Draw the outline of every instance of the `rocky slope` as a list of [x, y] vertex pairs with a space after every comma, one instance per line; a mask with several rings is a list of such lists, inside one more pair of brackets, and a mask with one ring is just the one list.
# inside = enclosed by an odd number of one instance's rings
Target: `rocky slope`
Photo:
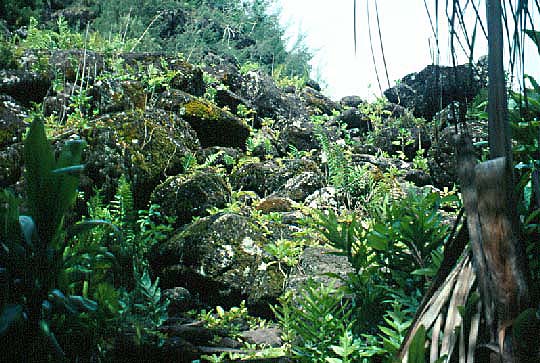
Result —
[[[76, 136], [86, 140], [85, 162], [86, 169], [81, 186], [85, 199], [78, 201], [82, 207], [98, 187], [109, 200], [114, 195], [119, 177], [125, 175], [132, 184], [136, 209], [148, 208], [149, 203], [159, 204], [164, 217], [175, 217], [175, 235], [151, 249], [148, 257], [154, 274], [161, 278], [161, 286], [171, 301], [170, 319], [161, 329], [169, 336], [164, 346], [148, 351], [155, 357], [189, 362], [202, 354], [239, 350], [238, 343], [227, 338], [224, 332], [209, 329], [184, 314], [189, 309], [239, 306], [243, 300], [251, 314], [266, 317], [273, 315], [269, 308], [285, 290], [294, 289], [306, 278], [327, 279], [326, 272], [338, 271], [344, 275], [352, 268], [345, 257], [328, 255], [312, 235], [311, 246], [302, 250], [295, 266], [283, 264], [264, 247], [304, 231], [301, 221], [310, 209], [339, 209], [346, 201], [329, 179], [328, 157], [321, 142], [342, 146], [346, 134], [350, 161], [375, 176], [393, 168], [400, 172], [394, 187], [399, 194], [407, 181], [420, 187], [431, 184], [441, 188], [453, 184], [450, 151], [451, 127], [441, 130], [437, 139], [431, 123], [421, 123], [401, 106], [387, 102], [376, 108], [355, 97], [347, 97], [338, 102], [325, 98], [314, 81], [302, 88], [292, 86], [280, 88], [270, 76], [258, 71], [241, 73], [239, 65], [216, 57], [212, 63], [201, 67], [167, 54], [133, 53], [107, 55], [81, 50], [27, 51], [14, 59], [15, 67], [0, 70], [0, 187], [22, 191], [22, 141], [33, 102], [41, 103], [44, 117], [52, 120], [51, 135], [56, 145]], [[387, 92], [388, 97], [414, 109], [418, 116], [432, 117], [439, 110], [431, 103], [413, 101], [428, 99], [434, 70], [432, 66], [417, 74], [407, 76], [397, 88]], [[274, 331], [253, 332], [244, 326], [242, 336], [245, 341], [279, 345], [279, 335]], [[445, 97], [446, 104], [471, 98], [480, 86], [461, 91], [451, 84]], [[131, 361], [133, 347], [127, 342], [118, 341], [118, 361]], [[427, 150], [429, 167], [417, 168], [413, 160], [419, 149]], [[369, 134], [375, 127], [380, 132]], [[391, 156], [401, 153], [402, 159]]]

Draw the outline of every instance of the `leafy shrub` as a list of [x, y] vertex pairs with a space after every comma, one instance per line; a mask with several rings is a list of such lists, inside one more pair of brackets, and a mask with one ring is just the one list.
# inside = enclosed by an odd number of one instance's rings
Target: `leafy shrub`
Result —
[[395, 201], [391, 204], [388, 214], [387, 219], [376, 223], [366, 237], [368, 245], [377, 251], [378, 264], [388, 267], [389, 277], [403, 286], [410, 282], [411, 275], [424, 276], [434, 276], [442, 259], [442, 247], [447, 236], [448, 226], [442, 223], [442, 217], [439, 211], [439, 207], [444, 200], [438, 193], [429, 193], [425, 192], [419, 193], [409, 192], [404, 199]]
[[299, 362], [326, 362], [328, 358], [336, 357], [333, 346], [338, 346], [340, 343], [339, 339], [350, 330], [353, 323], [350, 318], [351, 312], [342, 292], [331, 285], [325, 286], [310, 280], [301, 289], [298, 296], [293, 300], [291, 294], [286, 295], [280, 299], [280, 304], [272, 308], [283, 330], [282, 338], [289, 350], [291, 355]]
[[[133, 196], [130, 183], [123, 175], [118, 181], [117, 190], [109, 205], [104, 205], [103, 199], [99, 191], [90, 199], [88, 208], [90, 219], [107, 220], [121, 231], [122, 238], [118, 238], [103, 228], [96, 228], [92, 233], [93, 242], [106, 247], [116, 255], [116, 262], [114, 272], [117, 286], [122, 286], [128, 289], [136, 287], [133, 273], [134, 269], [140, 274], [149, 266], [146, 257], [152, 246], [168, 238], [173, 231], [174, 217], [165, 216], [161, 214], [159, 205], [151, 204], [148, 210], [139, 210], [137, 214], [134, 209]], [[164, 220], [165, 224], [157, 222]]]
[[[98, 310], [97, 304], [83, 295], [65, 294], [60, 289], [64, 282], [82, 276], [70, 257], [69, 243], [71, 236], [102, 223], [98, 221], [85, 221], [68, 227], [64, 225], [65, 216], [77, 197], [78, 174], [84, 167], [79, 164], [84, 143], [80, 140], [71, 140], [66, 143], [57, 160], [46, 137], [42, 119], [35, 115], [24, 143], [26, 200], [21, 201], [7, 191], [1, 192], [0, 218], [3, 222], [0, 231], [0, 272], [6, 285], [0, 313], [0, 335], [3, 345], [13, 347], [7, 353], [10, 361], [40, 361], [52, 359], [59, 361], [65, 359], [66, 353], [59, 343], [58, 336], [68, 337], [62, 323], [68, 320], [73, 324], [83, 326], [82, 322]], [[20, 215], [18, 210], [22, 202], [28, 214]]]

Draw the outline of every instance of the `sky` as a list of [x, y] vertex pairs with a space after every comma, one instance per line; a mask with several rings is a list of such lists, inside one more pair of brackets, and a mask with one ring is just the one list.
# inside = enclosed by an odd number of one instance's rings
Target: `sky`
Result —
[[[384, 90], [409, 73], [421, 71], [425, 66], [434, 63], [433, 48], [433, 34], [424, 4], [424, 0], [377, 0], [381, 34], [388, 74], [387, 80], [378, 34], [374, 1], [370, 0], [357, 0], [357, 46], [355, 55], [353, 35], [353, 0], [277, 0], [281, 24], [287, 28], [287, 35], [292, 45], [299, 33], [305, 34], [305, 44], [315, 53], [311, 63], [313, 68], [312, 78], [320, 79], [326, 94], [336, 100], [347, 95], [358, 95], [365, 99], [372, 99], [381, 95], [380, 89]], [[440, 47], [439, 65], [451, 65], [451, 58], [449, 52], [449, 34], [443, 12], [439, 21]], [[480, 34], [477, 38], [474, 59], [487, 54], [487, 40]], [[369, 2], [370, 20], [374, 52], [381, 85], [377, 81], [369, 38], [369, 31], [366, 6]], [[540, 74], [540, 61], [536, 59], [530, 62], [533, 66], [526, 69], [529, 74]], [[536, 49], [528, 39], [528, 47], [536, 57]], [[466, 63], [466, 57], [462, 53], [457, 62]], [[434, 0], [427, 0], [428, 8], [433, 9]], [[472, 15], [469, 21], [470, 29], [472, 24]]]

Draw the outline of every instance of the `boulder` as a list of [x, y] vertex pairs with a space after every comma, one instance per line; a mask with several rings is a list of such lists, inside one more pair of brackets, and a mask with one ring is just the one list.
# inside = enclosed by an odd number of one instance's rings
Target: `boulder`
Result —
[[201, 165], [212, 166], [219, 166], [224, 167], [228, 174], [231, 172], [235, 164], [237, 163], [241, 156], [241, 150], [237, 148], [226, 147], [216, 146], [205, 148], [200, 150], [196, 153], [197, 163]]
[[55, 11], [51, 16], [52, 20], [56, 22], [60, 17], [66, 20], [70, 26], [75, 27], [79, 27], [80, 29], [84, 29], [88, 23], [92, 21], [97, 17], [98, 13], [97, 11], [89, 7], [80, 5], [76, 5]]
[[124, 79], [117, 79], [112, 77], [110, 78], [105, 78], [94, 83], [89, 93], [93, 97], [92, 102], [98, 110], [103, 113], [107, 113], [137, 110], [145, 110], [149, 102], [149, 97], [142, 82], [138, 80]]
[[216, 79], [221, 84], [236, 94], [238, 94], [242, 88], [242, 76], [239, 70], [239, 66], [235, 59], [222, 55], [219, 56], [213, 53], [209, 53], [205, 55], [203, 64], [206, 64], [204, 71]]
[[374, 145], [380, 149], [387, 152], [391, 155], [395, 155], [399, 152], [403, 152], [408, 161], [412, 161], [416, 155], [416, 152], [421, 148], [427, 151], [431, 146], [431, 139], [430, 132], [425, 126], [404, 123], [404, 124], [395, 126], [391, 124], [378, 130], [374, 136]]
[[272, 78], [261, 71], [251, 71], [242, 77], [241, 89], [237, 91], [238, 94], [249, 101], [256, 112], [258, 117], [266, 117], [276, 119], [287, 120], [297, 118], [306, 118], [308, 114], [307, 110], [303, 103], [295, 94], [285, 93], [279, 89]]
[[23, 143], [17, 143], [11, 145], [0, 148], [0, 188], [6, 188], [15, 184], [20, 179], [22, 175], [23, 163]]
[[22, 105], [26, 106], [30, 106], [32, 102], [41, 103], [43, 99], [46, 95], [51, 85], [51, 79], [45, 74], [20, 70], [0, 69], [0, 94], [5, 94], [10, 96]]
[[[429, 65], [421, 71], [417, 73], [412, 73], [406, 76], [395, 86], [384, 91], [384, 94], [389, 101], [403, 106], [412, 110], [415, 116], [424, 118], [430, 122], [437, 112], [453, 101], [457, 101], [464, 104], [473, 99], [486, 84], [486, 79], [477, 75], [479, 74], [475, 68], [468, 65], [459, 65], [455, 67], [449, 67], [433, 65]], [[437, 82], [437, 74], [440, 78]]]
[[28, 72], [37, 72], [42, 75], [46, 75], [49, 79], [53, 79], [58, 75], [62, 75], [62, 81], [76, 82], [74, 80], [86, 80], [84, 81], [94, 80], [96, 76], [100, 75], [105, 68], [105, 60], [103, 55], [93, 51], [81, 49], [71, 49], [67, 50], [63, 49], [48, 50], [44, 49], [27, 49], [19, 61], [19, 67]]
[[343, 111], [338, 118], [341, 122], [345, 124], [347, 129], [355, 129], [359, 130], [360, 134], [364, 134], [368, 131], [372, 131], [373, 127], [371, 122], [367, 116], [362, 113], [359, 109], [355, 108], [350, 108]]
[[231, 213], [219, 213], [193, 222], [167, 242], [155, 245], [149, 257], [152, 268], [161, 278], [161, 283], [164, 288], [180, 286], [187, 288], [190, 292], [198, 294], [202, 302], [215, 306], [219, 305], [228, 308], [239, 305], [245, 299], [248, 308], [263, 315], [270, 315], [268, 304], [274, 302], [282, 292], [284, 275], [275, 264], [270, 265], [271, 257], [264, 252], [263, 247], [267, 242], [265, 235], [259, 226], [249, 217]]
[[279, 197], [275, 196], [271, 196], [261, 200], [256, 206], [255, 209], [259, 210], [264, 214], [275, 212], [289, 212], [293, 210], [293, 201], [287, 198]]
[[341, 105], [352, 108], [356, 108], [363, 103], [363, 101], [360, 97], [355, 95], [350, 95], [352, 96], [346, 96], [341, 99], [340, 102]]
[[278, 165], [275, 161], [271, 160], [263, 162], [246, 163], [232, 172], [230, 178], [231, 185], [234, 190], [250, 190], [256, 192], [259, 196], [263, 197], [278, 191], [285, 186], [287, 181], [297, 175], [307, 172], [321, 173], [318, 167], [314, 161], [303, 159], [294, 159], [290, 160], [282, 160], [282, 165]]
[[216, 104], [220, 107], [226, 107], [232, 112], [236, 114], [238, 110], [238, 105], [243, 105], [248, 108], [251, 108], [251, 105], [249, 101], [243, 98], [230, 90], [226, 88], [221, 87], [216, 90], [215, 100]]
[[214, 104], [201, 98], [195, 97], [185, 92], [178, 90], [172, 90], [162, 93], [157, 102], [157, 107], [178, 113], [187, 121], [196, 132], [201, 143], [202, 147], [223, 146], [245, 148], [245, 144], [250, 132], [248, 125], [231, 113], [220, 108]]
[[320, 145], [313, 123], [301, 119], [297, 119], [284, 127], [279, 134], [279, 140], [281, 152], [284, 154], [288, 151], [290, 146], [291, 146], [300, 151], [309, 151], [315, 149], [319, 149]]
[[72, 49], [68, 50], [55, 50], [51, 52], [49, 60], [49, 66], [53, 74], [61, 73], [65, 81], [75, 82], [78, 79], [83, 79], [86, 81], [93, 80], [95, 76], [100, 75], [103, 71], [105, 67], [105, 62], [104, 57], [100, 54], [92, 51], [79, 49]]
[[306, 171], [294, 176], [286, 181], [282, 188], [275, 193], [286, 197], [298, 202], [302, 202], [310, 195], [324, 186], [324, 177], [321, 172]]
[[[448, 126], [439, 133], [437, 141], [435, 140], [427, 155], [430, 172], [431, 177], [435, 186], [440, 189], [447, 187], [451, 188], [456, 183], [457, 177], [455, 167], [455, 153], [454, 138], [456, 134], [456, 126]], [[473, 143], [487, 141], [488, 137], [487, 123], [482, 121], [476, 121], [470, 120], [467, 125], [467, 131], [471, 136]], [[464, 132], [458, 123], [458, 133]], [[479, 156], [482, 150], [478, 150]]]
[[318, 190], [317, 190], [306, 198], [304, 203], [310, 208], [318, 210], [331, 209], [337, 210], [340, 204], [338, 192], [335, 187], [324, 187]]
[[182, 287], [174, 287], [174, 288], [162, 290], [163, 297], [169, 301], [168, 310], [169, 315], [175, 315], [181, 313], [183, 313], [198, 307], [197, 301], [187, 289]]
[[200, 145], [195, 133], [188, 123], [179, 118], [175, 114], [156, 109], [151, 111], [131, 111], [102, 116], [90, 122], [85, 129], [81, 130], [82, 137], [88, 144], [84, 156], [87, 167], [81, 188], [90, 193], [94, 187], [103, 187], [105, 197], [112, 197], [116, 188], [116, 181], [120, 175], [127, 175], [132, 183], [136, 208], [146, 208], [151, 193], [158, 184], [168, 175], [174, 175], [182, 171], [182, 159], [186, 153], [194, 153], [199, 149]]
[[[174, 75], [168, 84], [171, 88], [183, 91], [195, 96], [203, 96], [205, 88], [201, 69], [187, 62], [181, 58], [169, 55], [165, 53], [132, 52], [120, 54], [118, 57], [124, 61], [124, 67], [130, 70], [131, 74], [137, 75], [137, 79], [141, 79], [148, 75], [151, 69], [158, 74], [169, 74]], [[114, 68], [108, 71], [115, 72]], [[160, 89], [155, 90], [160, 92]]]
[[321, 88], [320, 84], [316, 81], [312, 79], [308, 79], [305, 84], [308, 88], [309, 87], [318, 92], [321, 92]]
[[415, 185], [420, 187], [432, 184], [433, 182], [430, 174], [423, 170], [411, 168], [406, 170], [405, 171], [404, 180], [408, 181], [414, 184]]
[[305, 103], [307, 107], [309, 115], [326, 115], [331, 116], [335, 110], [337, 111], [341, 110], [341, 106], [337, 103], [331, 100], [327, 97], [322, 94], [319, 90], [314, 89], [310, 87], [304, 87], [301, 93], [300, 97]]
[[283, 332], [277, 328], [273, 327], [271, 328], [261, 328], [253, 330], [246, 331], [241, 333], [242, 338], [249, 343], [259, 345], [270, 347], [280, 347], [282, 344], [281, 336]]
[[174, 9], [169, 9], [163, 12], [161, 16], [161, 28], [159, 33], [161, 38], [169, 38], [181, 33], [184, 32], [186, 24], [190, 15], [187, 12], [187, 11], [181, 8], [176, 8]]
[[190, 222], [194, 216], [200, 217], [208, 215], [207, 210], [212, 207], [223, 208], [231, 197], [231, 193], [230, 188], [224, 178], [210, 169], [196, 171], [189, 174], [182, 174], [169, 177], [154, 189], [150, 198], [150, 203], [160, 205], [162, 215], [176, 217], [175, 227], [179, 227]]
[[328, 286], [330, 284], [337, 288], [344, 285], [344, 281], [346, 281], [348, 273], [354, 273], [354, 269], [348, 260], [346, 256], [332, 254], [333, 250], [322, 247], [306, 247], [301, 255], [298, 266], [292, 270], [286, 282], [286, 290], [292, 291], [294, 296], [297, 296], [302, 287], [309, 279]]

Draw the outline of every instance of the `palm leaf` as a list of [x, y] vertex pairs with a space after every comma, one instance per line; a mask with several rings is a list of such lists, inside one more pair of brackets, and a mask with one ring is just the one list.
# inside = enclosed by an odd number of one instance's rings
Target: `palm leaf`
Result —
[[[475, 314], [471, 322], [467, 344], [463, 343], [459, 345], [458, 336], [459, 332], [463, 333], [466, 329], [462, 328], [463, 320], [460, 314], [460, 307], [466, 304], [467, 299], [471, 293], [476, 277], [473, 269], [469, 250], [465, 251], [460, 261], [449, 274], [447, 278], [426, 303], [411, 326], [410, 333], [402, 344], [400, 354], [400, 362], [408, 363], [410, 348], [418, 331], [424, 327], [427, 331], [431, 330], [432, 339], [430, 343], [430, 362], [449, 362], [457, 344], [461, 363], [472, 363], [478, 334], [479, 313]], [[441, 335], [441, 330], [444, 324]]]

